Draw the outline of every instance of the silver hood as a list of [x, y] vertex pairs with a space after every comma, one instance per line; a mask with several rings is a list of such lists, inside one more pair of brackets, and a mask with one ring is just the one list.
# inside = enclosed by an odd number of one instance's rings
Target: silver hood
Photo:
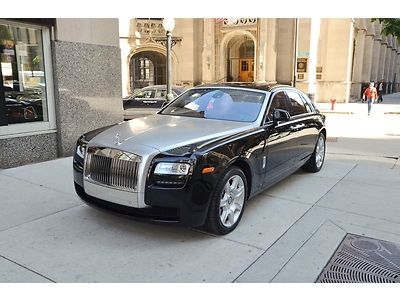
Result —
[[[134, 119], [114, 126], [96, 136], [90, 143], [123, 150], [129, 152], [133, 152], [140, 155], [142, 151], [155, 152], [161, 152], [176, 148], [181, 146], [190, 144], [237, 133], [244, 130], [250, 129], [255, 127], [254, 123], [248, 123], [207, 119], [175, 116], [155, 114], [141, 118]], [[120, 143], [117, 145], [117, 134]]]

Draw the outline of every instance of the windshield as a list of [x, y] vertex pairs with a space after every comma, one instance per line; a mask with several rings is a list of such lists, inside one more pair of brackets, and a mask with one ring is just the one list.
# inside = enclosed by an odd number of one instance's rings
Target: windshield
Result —
[[244, 90], [220, 88], [205, 88], [203, 89], [196, 89], [190, 90], [185, 93], [160, 112], [160, 114], [169, 115], [195, 117], [199, 118], [225, 120], [244, 122], [254, 122], [257, 118], [261, 109], [265, 97], [265, 93]]

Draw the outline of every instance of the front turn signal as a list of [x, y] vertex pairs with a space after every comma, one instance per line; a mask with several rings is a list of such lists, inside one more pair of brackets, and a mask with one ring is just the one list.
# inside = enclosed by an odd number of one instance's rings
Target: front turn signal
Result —
[[213, 173], [215, 169], [214, 167], [206, 167], [208, 168], [204, 168], [202, 172], [202, 174], [206, 174]]

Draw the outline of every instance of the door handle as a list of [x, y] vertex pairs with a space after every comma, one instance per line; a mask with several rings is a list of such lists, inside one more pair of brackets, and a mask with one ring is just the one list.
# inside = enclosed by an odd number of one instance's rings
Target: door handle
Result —
[[295, 131], [299, 130], [305, 127], [305, 124], [302, 123], [294, 126], [292, 126], [290, 128], [290, 130]]

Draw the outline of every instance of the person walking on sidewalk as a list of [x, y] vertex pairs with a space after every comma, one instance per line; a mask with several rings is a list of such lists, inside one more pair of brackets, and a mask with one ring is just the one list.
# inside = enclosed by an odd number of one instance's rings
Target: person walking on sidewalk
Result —
[[385, 89], [384, 83], [384, 79], [382, 79], [378, 86], [378, 90], [379, 94], [377, 102], [379, 103], [383, 101], [383, 96], [382, 98], [384, 87]]
[[368, 115], [370, 115], [373, 102], [378, 98], [378, 94], [376, 89], [374, 86], [374, 82], [370, 82], [369, 86], [364, 92], [363, 96], [363, 100], [366, 100], [368, 105]]

